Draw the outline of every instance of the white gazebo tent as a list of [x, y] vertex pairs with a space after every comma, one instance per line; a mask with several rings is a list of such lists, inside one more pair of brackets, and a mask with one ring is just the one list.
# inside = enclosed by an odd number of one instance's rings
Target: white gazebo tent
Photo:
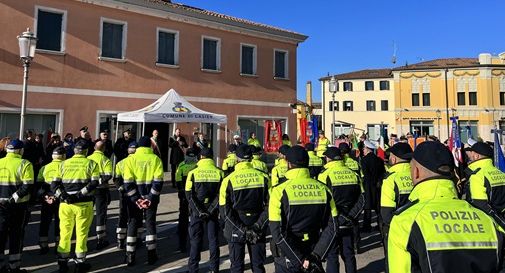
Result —
[[[154, 123], [180, 123], [184, 122], [195, 123], [202, 123], [225, 124], [225, 131], [227, 131], [227, 116], [204, 111], [192, 105], [184, 98], [177, 93], [174, 89], [170, 89], [170, 90], [153, 103], [141, 109], [129, 112], [119, 113], [117, 117], [116, 130], [116, 141], [119, 136], [117, 130], [119, 126], [119, 122], [135, 122], [142, 123], [142, 131], [145, 135], [145, 123], [153, 122]], [[217, 135], [219, 137], [219, 131]]]

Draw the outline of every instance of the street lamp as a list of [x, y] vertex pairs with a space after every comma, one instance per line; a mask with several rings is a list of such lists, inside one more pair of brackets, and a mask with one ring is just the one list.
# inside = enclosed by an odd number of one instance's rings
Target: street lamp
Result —
[[17, 37], [19, 42], [20, 58], [23, 64], [24, 70], [23, 86], [21, 110], [20, 120], [19, 139], [23, 140], [24, 132], [24, 125], [26, 108], [27, 92], [28, 77], [29, 67], [32, 60], [34, 58], [37, 40], [37, 39], [28, 27], [27, 30]]
[[440, 141], [440, 123], [441, 115], [441, 111], [442, 110], [438, 109], [436, 111], [437, 122], [438, 138]]
[[338, 88], [338, 82], [334, 75], [331, 77], [329, 84], [329, 90], [331, 94], [332, 92], [332, 106], [333, 120], [331, 128], [332, 130], [331, 135], [332, 139], [332, 143], [334, 143], [335, 139], [334, 135], [335, 133], [335, 93], [337, 92]]

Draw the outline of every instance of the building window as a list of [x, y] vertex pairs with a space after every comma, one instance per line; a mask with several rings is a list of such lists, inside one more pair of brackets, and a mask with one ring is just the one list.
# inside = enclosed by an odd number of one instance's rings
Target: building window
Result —
[[38, 39], [36, 44], [37, 49], [60, 52], [65, 51], [64, 46], [66, 22], [66, 11], [59, 10], [48, 8], [37, 7], [36, 14], [36, 35]]
[[353, 83], [351, 82], [344, 82], [343, 85], [344, 90], [342, 91], [353, 91]]
[[366, 110], [369, 111], [375, 111], [376, 109], [375, 105], [375, 101], [371, 100], [367, 100], [366, 103]]
[[389, 81], [380, 81], [380, 90], [390, 90], [390, 88]]
[[343, 111], [353, 111], [353, 102], [351, 101], [344, 101], [343, 104]]
[[278, 50], [274, 50], [274, 77], [276, 78], [287, 79], [288, 77], [288, 52], [286, 51]]
[[256, 46], [254, 45], [248, 45], [242, 44], [241, 47], [241, 74], [250, 75], [256, 75]]
[[100, 57], [119, 59], [125, 59], [126, 41], [126, 30], [127, 26], [126, 22], [121, 22], [102, 18], [101, 41], [101, 50]]
[[221, 43], [220, 39], [216, 38], [207, 37], [203, 37], [202, 42], [202, 69], [220, 71], [220, 58], [221, 54], [220, 51], [221, 47]]
[[410, 124], [410, 129], [412, 133], [417, 133], [418, 137], [419, 136], [433, 135], [434, 133], [433, 121], [426, 121], [423, 120], [419, 121], [411, 121]]
[[[44, 138], [42, 143], [47, 143], [48, 139], [44, 139], [49, 135], [47, 133], [50, 129], [52, 132], [57, 131], [58, 126], [57, 121], [60, 114], [54, 114], [38, 113], [36, 114], [26, 114], [25, 119], [25, 130], [30, 130], [34, 132], [43, 134]], [[11, 139], [18, 138], [19, 130], [20, 117], [19, 113], [0, 113], [0, 135], [10, 137]]]
[[157, 36], [158, 44], [157, 59], [157, 63], [161, 64], [174, 65], [178, 65], [179, 63], [178, 57], [179, 53], [179, 35], [178, 31], [166, 30], [158, 28]]
[[460, 105], [465, 105], [465, 93], [463, 92], [458, 92], [457, 95], [457, 104]]
[[471, 136], [473, 139], [477, 139], [479, 135], [478, 132], [478, 121], [473, 120], [459, 120], [458, 125], [459, 123], [460, 136], [462, 143], [466, 143]]
[[477, 105], [477, 92], [469, 92], [469, 105]]
[[367, 130], [369, 138], [369, 139], [374, 140], [379, 140], [381, 135], [386, 139], [388, 134], [388, 125], [386, 124], [367, 124]]
[[412, 106], [419, 106], [420, 104], [419, 98], [419, 94], [418, 93], [414, 93], [413, 95], [412, 93]]
[[428, 93], [424, 93], [422, 94], [423, 106], [430, 106], [430, 94]]
[[505, 92], [500, 92], [500, 105], [505, 105]]
[[374, 89], [374, 82], [372, 81], [365, 81], [365, 91], [375, 90]]
[[337, 101], [334, 102], [332, 101], [329, 102], [329, 107], [330, 111], [339, 111], [339, 102]]
[[390, 110], [388, 108], [388, 100], [381, 100], [381, 111], [386, 111]]

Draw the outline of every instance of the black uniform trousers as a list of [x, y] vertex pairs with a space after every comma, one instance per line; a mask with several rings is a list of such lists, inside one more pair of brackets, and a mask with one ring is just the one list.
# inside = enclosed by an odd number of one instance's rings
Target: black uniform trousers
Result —
[[20, 204], [14, 204], [0, 205], [0, 252], [3, 256], [7, 239], [9, 242], [9, 255], [8, 259], [10, 268], [15, 269], [20, 268], [21, 262], [21, 253], [23, 246], [24, 230], [28, 220], [28, 206], [25, 202]]
[[220, 254], [218, 238], [219, 229], [219, 223], [217, 215], [213, 215], [209, 218], [204, 220], [192, 213], [190, 221], [189, 231], [190, 241], [190, 256], [188, 262], [189, 272], [192, 273], [199, 272], [199, 263], [201, 259], [201, 254], [203, 243], [204, 230], [206, 229], [208, 238], [210, 255], [209, 262], [209, 269], [215, 272], [219, 272], [219, 260]]
[[129, 200], [127, 195], [123, 192], [119, 192], [119, 214], [118, 223], [116, 231], [117, 235], [117, 240], [125, 240], [127, 235], [128, 221], [128, 204]]
[[339, 273], [340, 264], [339, 263], [339, 253], [345, 265], [345, 273], [357, 273], [357, 266], [355, 254], [354, 249], [354, 231], [352, 226], [347, 227], [341, 228], [335, 242], [328, 253], [327, 257], [326, 272], [329, 273]]
[[245, 255], [245, 248], [247, 245], [248, 252], [250, 257], [251, 265], [252, 272], [257, 273], [262, 273], [266, 272], [264, 266], [266, 259], [266, 247], [265, 238], [263, 238], [255, 244], [248, 243], [230, 242], [229, 245], [229, 255], [231, 264], [230, 268], [230, 272], [233, 273], [244, 272], [245, 265], [244, 261]]
[[286, 258], [286, 257], [283, 256], [279, 257], [274, 257], [274, 261], [275, 273], [301, 273], [305, 272], [303, 271], [301, 266], [299, 266], [299, 262], [297, 261], [294, 263], [290, 261]]
[[54, 217], [54, 231], [55, 241], [57, 242], [59, 238], [59, 201], [55, 200], [51, 205], [42, 200], [41, 209], [41, 217], [39, 229], [39, 245], [42, 247], [48, 247], [48, 235], [51, 223]]
[[106, 240], [106, 229], [107, 211], [107, 207], [111, 201], [111, 197], [109, 188], [97, 188], [95, 191], [95, 199], [96, 221], [96, 232], [98, 240]]
[[145, 218], [146, 234], [146, 246], [148, 250], [156, 250], [156, 218], [158, 202], [153, 202], [149, 208], [145, 209], [139, 209], [137, 205], [129, 199], [128, 204], [128, 219], [127, 242], [127, 247], [126, 245], [127, 252], [136, 252], [138, 230], [142, 227], [144, 217]]
[[179, 210], [178, 227], [179, 247], [181, 250], [185, 250], [188, 236], [189, 216], [189, 207], [188, 202], [186, 198], [185, 191], [185, 181], [177, 183], [179, 203]]

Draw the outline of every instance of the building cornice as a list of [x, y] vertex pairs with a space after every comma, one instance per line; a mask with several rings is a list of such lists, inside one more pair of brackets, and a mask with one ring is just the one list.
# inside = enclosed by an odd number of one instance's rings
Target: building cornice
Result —
[[225, 16], [221, 17], [185, 9], [176, 8], [170, 5], [165, 5], [155, 2], [151, 2], [143, 0], [74, 0], [79, 2], [127, 11], [170, 20], [190, 24], [202, 26], [220, 30], [274, 40], [298, 45], [297, 44], [305, 41], [309, 37], [301, 34], [259, 24], [249, 24], [245, 22], [227, 19]]

